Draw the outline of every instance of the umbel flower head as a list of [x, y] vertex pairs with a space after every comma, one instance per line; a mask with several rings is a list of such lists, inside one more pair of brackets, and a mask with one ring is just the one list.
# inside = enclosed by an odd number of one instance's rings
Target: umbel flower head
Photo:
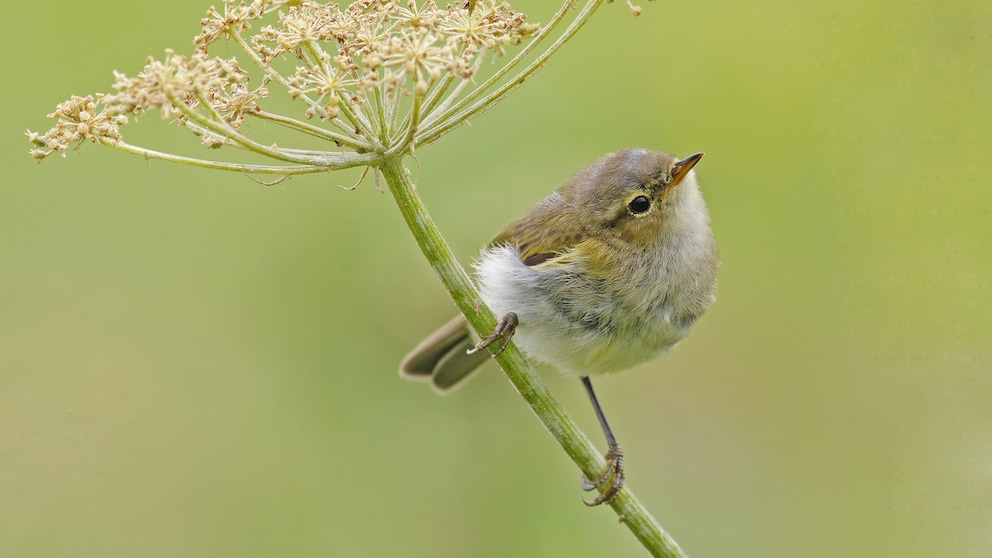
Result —
[[[189, 57], [167, 49], [164, 59], [149, 58], [143, 70], [132, 78], [115, 71], [114, 93], [70, 98], [48, 116], [58, 121], [46, 134], [28, 133], [36, 160], [77, 147], [86, 142], [109, 145], [146, 156], [241, 171], [290, 174], [372, 164], [377, 158], [412, 152], [418, 142], [437, 138], [491, 105], [468, 106], [482, 95], [473, 80], [483, 60], [504, 54], [506, 48], [538, 35], [541, 27], [526, 22], [526, 17], [500, 0], [478, 0], [471, 9], [464, 2], [440, 7], [432, 0], [359, 0], [346, 7], [303, 0], [255, 0], [249, 3], [225, 1], [223, 11], [210, 7], [194, 40], [196, 50]], [[277, 166], [228, 164], [169, 155], [125, 143], [120, 128], [148, 111], [156, 111], [198, 135], [207, 147], [231, 146], [280, 160]], [[248, 137], [244, 123], [247, 117], [265, 120], [335, 144], [329, 151], [294, 149], [263, 144]], [[303, 120], [268, 112], [263, 106], [272, 86], [284, 87], [290, 97], [304, 103]], [[244, 55], [239, 59], [210, 56], [210, 46], [218, 41], [239, 47]], [[252, 84], [243, 62], [252, 66], [258, 84]], [[492, 89], [494, 79], [483, 85]]]
[[[530, 24], [504, 0], [458, 0], [441, 8], [432, 0], [356, 0], [346, 7], [307, 0], [225, 0], [221, 10], [211, 7], [202, 21], [192, 55], [166, 50], [164, 59], [149, 58], [143, 70], [133, 77], [116, 72], [113, 93], [71, 97], [48, 115], [57, 123], [44, 134], [28, 131], [32, 155], [39, 161], [56, 152], [62, 156], [86, 142], [105, 145], [146, 157], [223, 170], [287, 176], [361, 166], [378, 168], [382, 162], [404, 156], [454, 130], [499, 102], [546, 64], [606, 0], [588, 0], [579, 10], [567, 0], [544, 26]], [[151, 110], [196, 134], [206, 147], [235, 149], [268, 158], [272, 164], [249, 164], [182, 156], [128, 143], [122, 135], [122, 126]], [[248, 119], [267, 123], [255, 129], [283, 128], [322, 141], [326, 149], [287, 147], [249, 137]], [[298, 118], [266, 110], [271, 90], [279, 88], [303, 105]], [[481, 64], [506, 54], [508, 47], [527, 42], [512, 58], [503, 57], [487, 79], [476, 82]], [[211, 55], [211, 46], [216, 43], [240, 53], [228, 59]], [[555, 32], [558, 37], [541, 52], [536, 47]], [[567, 17], [572, 21], [559, 33], [557, 28]], [[626, 0], [636, 16], [641, 10]]]

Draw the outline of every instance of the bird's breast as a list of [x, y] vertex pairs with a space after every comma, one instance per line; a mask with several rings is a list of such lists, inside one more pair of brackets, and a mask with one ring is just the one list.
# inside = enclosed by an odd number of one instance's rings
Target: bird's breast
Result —
[[568, 373], [587, 375], [622, 370], [650, 359], [673, 346], [684, 337], [698, 313], [685, 309], [684, 297], [667, 272], [667, 263], [650, 254], [634, 254], [621, 261], [596, 251], [573, 250], [538, 265], [525, 266], [514, 246], [499, 246], [488, 249], [476, 264], [482, 299], [500, 316], [513, 311], [518, 315], [519, 323], [515, 340], [524, 351], [538, 360], [550, 363]]

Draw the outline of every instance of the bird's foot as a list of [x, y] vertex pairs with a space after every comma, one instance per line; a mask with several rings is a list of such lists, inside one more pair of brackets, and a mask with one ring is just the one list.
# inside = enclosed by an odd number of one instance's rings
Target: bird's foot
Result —
[[469, 355], [485, 349], [499, 340], [503, 341], [499, 347], [492, 355], [494, 358], [503, 352], [508, 345], [515, 331], [518, 324], [518, 318], [515, 313], [511, 312], [501, 318], [492, 332], [486, 335], [481, 336], [481, 340], [472, 348], [467, 351]]
[[619, 445], [614, 444], [610, 446], [605, 456], [606, 466], [602, 472], [597, 478], [591, 479], [583, 477], [582, 482], [582, 489], [588, 492], [596, 489], [602, 483], [609, 482], [598, 496], [592, 501], [582, 500], [589, 507], [608, 504], [614, 500], [624, 485], [623, 452]]

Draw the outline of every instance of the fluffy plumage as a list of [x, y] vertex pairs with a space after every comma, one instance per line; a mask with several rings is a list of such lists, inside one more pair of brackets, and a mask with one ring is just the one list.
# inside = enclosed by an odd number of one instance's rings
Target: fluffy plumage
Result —
[[[481, 297], [499, 317], [512, 311], [520, 318], [513, 341], [533, 359], [551, 364], [568, 374], [586, 376], [622, 370], [652, 358], [676, 345], [688, 332], [691, 325], [714, 301], [718, 254], [709, 223], [709, 216], [692, 168], [701, 154], [680, 160], [663, 153], [641, 149], [627, 149], [607, 156], [580, 172], [497, 235], [475, 264]], [[478, 354], [464, 355], [473, 339], [464, 320], [456, 318], [411, 352], [401, 365], [401, 373], [407, 377], [432, 378], [436, 389], [448, 390], [484, 361]]]

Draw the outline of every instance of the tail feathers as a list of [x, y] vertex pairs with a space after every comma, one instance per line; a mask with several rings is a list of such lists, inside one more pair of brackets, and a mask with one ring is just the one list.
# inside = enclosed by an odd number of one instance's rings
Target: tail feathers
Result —
[[487, 351], [467, 355], [467, 350], [474, 346], [472, 334], [463, 316], [459, 315], [437, 330], [413, 349], [403, 360], [400, 365], [400, 375], [410, 380], [430, 380], [433, 388], [440, 393], [447, 392], [456, 386], [487, 360], [489, 355]]

